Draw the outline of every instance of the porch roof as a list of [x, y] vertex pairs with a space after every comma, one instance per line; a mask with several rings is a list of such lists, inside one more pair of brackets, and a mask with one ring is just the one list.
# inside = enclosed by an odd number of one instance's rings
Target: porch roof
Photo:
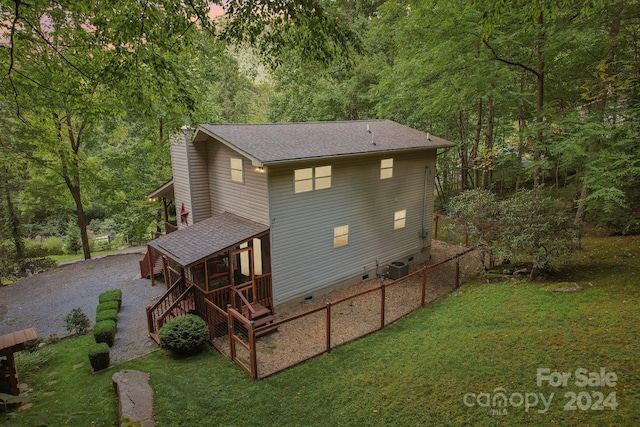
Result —
[[190, 226], [160, 237], [147, 243], [152, 247], [165, 255], [183, 267], [189, 267], [202, 261], [212, 255], [242, 243], [269, 230], [269, 226], [255, 222], [228, 212], [221, 214], [196, 223]]

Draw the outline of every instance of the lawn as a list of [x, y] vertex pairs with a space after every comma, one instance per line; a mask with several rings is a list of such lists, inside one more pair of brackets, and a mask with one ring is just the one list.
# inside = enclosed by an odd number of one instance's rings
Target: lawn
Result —
[[[256, 383], [213, 349], [193, 358], [173, 359], [163, 350], [91, 376], [85, 349], [92, 337], [67, 340], [50, 348], [56, 353], [37, 373], [25, 378], [32, 391], [30, 409], [1, 417], [0, 425], [116, 425], [116, 402], [109, 376], [120, 368], [138, 369], [150, 373], [154, 391], [156, 422], [158, 426], [243, 425], [305, 426], [452, 425], [640, 425], [640, 258], [639, 237], [585, 238], [584, 248], [547, 283], [510, 281], [487, 283], [481, 278], [467, 284], [458, 291], [375, 334], [346, 345], [292, 369]], [[497, 399], [502, 392], [509, 399], [503, 407]], [[564, 373], [566, 384], [560, 382]]]

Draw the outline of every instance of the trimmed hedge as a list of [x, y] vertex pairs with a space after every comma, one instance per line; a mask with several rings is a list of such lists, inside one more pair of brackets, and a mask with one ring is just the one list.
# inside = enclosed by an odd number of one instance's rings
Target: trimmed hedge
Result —
[[162, 346], [176, 353], [183, 355], [189, 355], [198, 353], [202, 348], [203, 344], [207, 342], [209, 338], [209, 330], [207, 325], [204, 320], [195, 315], [187, 314], [187, 315], [173, 319], [168, 322], [159, 330], [158, 335]]
[[104, 310], [97, 313], [96, 318], [96, 323], [106, 320], [112, 320], [117, 323], [118, 311], [119, 310], [114, 309], [110, 309], [108, 310]]
[[95, 324], [93, 329], [93, 333], [96, 343], [106, 343], [109, 347], [113, 346], [115, 340], [116, 326], [115, 321], [111, 320], [104, 320]]
[[118, 309], [120, 309], [122, 301], [122, 293], [121, 289], [112, 289], [99, 294], [99, 304], [104, 303], [110, 301], [117, 301], [119, 305], [118, 304]]
[[93, 345], [89, 350], [88, 354], [89, 360], [94, 372], [99, 371], [105, 369], [109, 366], [110, 360], [110, 351], [109, 346], [106, 342], [101, 342]]
[[120, 303], [116, 300], [112, 301], [108, 301], [97, 305], [96, 310], [96, 315], [100, 312], [106, 310], [119, 310]]

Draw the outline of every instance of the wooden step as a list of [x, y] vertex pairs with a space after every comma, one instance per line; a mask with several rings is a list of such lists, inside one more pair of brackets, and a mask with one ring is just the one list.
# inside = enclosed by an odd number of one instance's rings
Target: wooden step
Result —
[[254, 317], [254, 327], [257, 328], [266, 324], [271, 323], [273, 322], [274, 318], [272, 315], [268, 315], [255, 319]]
[[[266, 315], [270, 315], [272, 313], [269, 309], [258, 303], [255, 303], [251, 305], [255, 313], [252, 313], [252, 316], [253, 320]], [[247, 307], [243, 305], [242, 310], [242, 315], [247, 318], [249, 318], [249, 311]]]

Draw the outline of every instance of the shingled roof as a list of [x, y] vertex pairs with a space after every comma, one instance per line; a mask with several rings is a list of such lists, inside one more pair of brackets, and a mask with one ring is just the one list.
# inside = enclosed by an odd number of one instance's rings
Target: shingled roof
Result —
[[183, 267], [189, 267], [205, 259], [211, 255], [235, 246], [269, 230], [269, 226], [255, 222], [233, 214], [226, 212], [196, 223], [190, 226], [160, 237], [149, 242], [150, 246], [167, 256]]
[[318, 122], [267, 124], [208, 124], [200, 125], [194, 137], [194, 142], [201, 142], [213, 138], [227, 145], [252, 160], [255, 165], [307, 159], [371, 153], [431, 148], [432, 149], [454, 147], [451, 142], [389, 120], [367, 120], [365, 121]]

